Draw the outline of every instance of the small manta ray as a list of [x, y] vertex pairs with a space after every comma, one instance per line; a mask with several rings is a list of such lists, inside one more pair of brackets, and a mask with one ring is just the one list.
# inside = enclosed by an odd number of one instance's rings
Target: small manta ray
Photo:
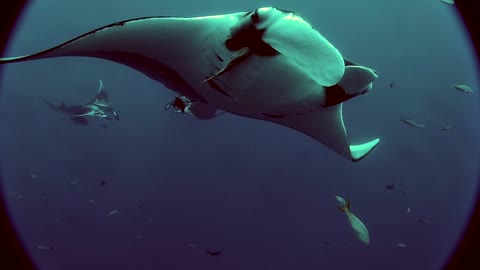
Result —
[[[63, 102], [59, 105], [55, 105], [42, 97], [39, 98], [53, 110], [57, 112], [61, 112], [69, 115], [70, 119], [77, 124], [84, 125], [88, 125], [88, 121], [86, 117], [91, 117], [98, 118], [109, 119], [116, 118], [114, 119], [119, 120], [118, 114], [109, 101], [108, 96], [103, 83], [101, 79], [99, 89], [97, 93], [93, 99], [88, 103], [81, 105], [65, 105]], [[104, 128], [108, 127], [105, 124]]]
[[[24, 56], [0, 58], [0, 64], [70, 56], [99, 58], [116, 62], [133, 68], [193, 102], [188, 110], [199, 119], [212, 119], [217, 109], [241, 116], [273, 122], [305, 134], [320, 142], [336, 153], [353, 162], [361, 160], [375, 148], [381, 139], [377, 138], [358, 144], [352, 144], [343, 120], [343, 102], [364, 94], [371, 90], [378, 75], [376, 71], [344, 58], [338, 50], [307, 21], [294, 12], [271, 7], [264, 7], [251, 11], [200, 17], [175, 17], [155, 16], [130, 19], [103, 26], [46, 50]], [[93, 109], [72, 113], [67, 109], [65, 110], [74, 117], [96, 114]]]

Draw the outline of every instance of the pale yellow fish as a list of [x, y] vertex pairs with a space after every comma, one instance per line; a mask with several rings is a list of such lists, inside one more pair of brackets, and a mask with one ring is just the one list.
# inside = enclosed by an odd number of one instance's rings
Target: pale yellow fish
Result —
[[464, 84], [453, 84], [453, 88], [455, 88], [457, 90], [467, 93], [473, 93], [473, 89], [469, 86]]
[[406, 247], [406, 244], [402, 243], [397, 243], [396, 246], [402, 248]]
[[[341, 204], [337, 206], [338, 209], [345, 213], [353, 230], [354, 230], [355, 234], [360, 241], [366, 245], [369, 245], [370, 240], [369, 235], [368, 229], [366, 227], [363, 222], [350, 211], [350, 200], [348, 196], [345, 206]], [[342, 201], [338, 198], [344, 199], [341, 197], [336, 195], [337, 199], [337, 201]]]

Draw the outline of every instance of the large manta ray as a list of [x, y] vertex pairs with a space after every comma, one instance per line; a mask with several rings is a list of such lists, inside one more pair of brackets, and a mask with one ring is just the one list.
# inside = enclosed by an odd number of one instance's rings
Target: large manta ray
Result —
[[126, 65], [141, 72], [195, 103], [196, 109], [204, 115], [209, 113], [214, 116], [217, 109], [247, 117], [269, 121], [294, 129], [312, 137], [351, 161], [358, 161], [367, 155], [379, 142], [378, 138], [362, 144], [354, 145], [350, 144], [342, 117], [342, 102], [369, 91], [378, 75], [375, 71], [344, 59], [338, 50], [307, 22], [295, 13], [271, 7], [264, 7], [254, 11], [202, 17], [146, 17], [122, 21], [99, 28], [57, 46], [34, 54], [18, 57], [0, 58], [0, 64], [67, 56], [77, 56], [102, 58]]

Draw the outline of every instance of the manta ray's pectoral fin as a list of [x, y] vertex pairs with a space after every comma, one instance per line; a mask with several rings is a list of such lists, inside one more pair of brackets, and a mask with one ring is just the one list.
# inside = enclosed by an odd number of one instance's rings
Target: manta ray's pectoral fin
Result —
[[364, 158], [369, 152], [373, 150], [374, 146], [375, 148], [381, 139], [377, 138], [375, 139], [370, 141], [362, 144], [354, 145], [350, 145], [350, 149], [352, 160], [352, 161], [356, 162]]
[[286, 116], [282, 118], [273, 118], [268, 120], [291, 128], [301, 132], [317, 140], [332, 150], [350, 160], [355, 162], [360, 160], [372, 151], [379, 142], [381, 140], [377, 138], [366, 143], [357, 145], [351, 145], [349, 140], [343, 120], [342, 111], [342, 103], [337, 105], [320, 109], [316, 111], [300, 115]]
[[214, 75], [204, 80], [203, 82], [207, 82], [221, 75], [230, 70], [246, 59], [247, 57], [251, 55], [251, 51], [249, 47], [244, 47], [239, 50], [235, 52], [234, 53], [231, 58], [225, 65], [225, 67], [224, 67]]
[[97, 93], [90, 103], [87, 104], [93, 104], [103, 106], [108, 106], [109, 104], [109, 102], [108, 95], [102, 80], [99, 80], [99, 88]]
[[372, 82], [378, 78], [378, 74], [374, 70], [361, 66], [345, 66], [345, 72], [342, 78], [336, 85], [329, 87], [325, 87], [325, 102], [323, 105], [324, 107], [328, 107], [336, 105], [348, 100], [352, 98], [366, 93], [372, 88]]
[[39, 97], [39, 99], [43, 101], [50, 109], [56, 112], [62, 112], [63, 110], [61, 109], [61, 105], [56, 105], [46, 99], [42, 97]]
[[88, 125], [88, 120], [85, 118], [81, 116], [71, 116], [70, 119], [75, 123], [81, 125]]

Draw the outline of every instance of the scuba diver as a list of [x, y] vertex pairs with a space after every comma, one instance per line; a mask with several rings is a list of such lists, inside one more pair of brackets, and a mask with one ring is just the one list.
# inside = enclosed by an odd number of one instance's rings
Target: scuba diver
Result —
[[84, 125], [88, 125], [88, 121], [86, 117], [109, 119], [116, 118], [114, 119], [119, 120], [119, 116], [117, 112], [113, 107], [108, 98], [108, 96], [102, 81], [101, 79], [98, 92], [93, 99], [93, 100], [88, 103], [81, 105], [65, 105], [64, 101], [60, 105], [56, 105], [45, 99], [40, 97], [51, 109], [57, 112], [61, 112], [69, 115], [69, 118], [77, 124]]
[[171, 108], [178, 113], [186, 113], [190, 114], [194, 116], [198, 119], [206, 120], [214, 118], [223, 114], [225, 111], [217, 113], [217, 108], [213, 106], [207, 104], [200, 101], [192, 101], [184, 96], [175, 96], [173, 100], [169, 100], [163, 111], [166, 111]]

